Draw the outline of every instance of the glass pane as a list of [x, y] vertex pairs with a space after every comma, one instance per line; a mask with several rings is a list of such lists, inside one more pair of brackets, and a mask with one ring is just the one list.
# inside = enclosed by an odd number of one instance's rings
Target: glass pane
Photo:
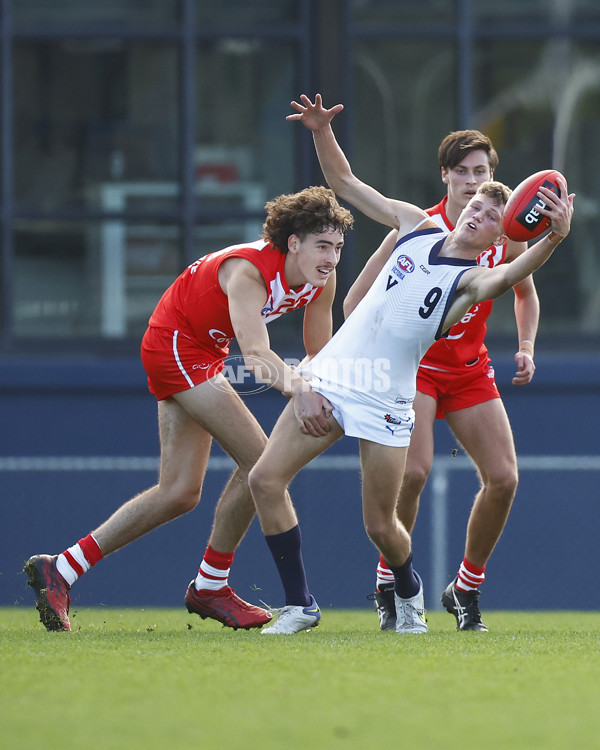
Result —
[[296, 91], [295, 80], [294, 51], [291, 45], [275, 45], [258, 41], [220, 39], [214, 43], [199, 46], [197, 59], [198, 97], [195, 161], [198, 194], [197, 207], [202, 211], [236, 208], [262, 213], [265, 201], [274, 196], [294, 189], [294, 128], [284, 119], [289, 110], [290, 91]]
[[260, 28], [264, 24], [272, 24], [276, 22], [297, 20], [298, 14], [298, 8], [300, 3], [294, 0], [240, 0], [197, 0], [197, 16], [199, 24], [222, 24], [240, 26], [247, 28], [252, 27]]
[[198, 258], [208, 253], [219, 251], [231, 245], [256, 241], [261, 237], [264, 212], [260, 218], [238, 219], [227, 218], [220, 222], [216, 221], [199, 222], [194, 231], [194, 242], [195, 254]]
[[115, 39], [18, 42], [15, 46], [14, 70], [15, 74], [15, 185], [18, 210], [34, 209], [46, 212], [68, 208], [104, 208], [101, 198], [105, 185], [123, 182], [173, 181], [177, 177], [178, 155], [178, 114], [177, 57], [175, 45], [159, 42], [127, 42]]
[[371, 23], [376, 24], [386, 23], [411, 24], [430, 24], [434, 22], [444, 23], [453, 20], [455, 3], [444, 0], [399, 0], [352, 0], [352, 6], [353, 20], [367, 25]]
[[[338, 119], [352, 117], [354, 136], [351, 163], [355, 174], [388, 196], [404, 200], [426, 207], [438, 202], [444, 193], [437, 164], [437, 149], [443, 136], [456, 127], [455, 103], [456, 99], [454, 49], [451, 44], [420, 42], [410, 43], [378, 40], [355, 44], [354, 105], [338, 115]], [[350, 235], [356, 247], [356, 255], [347, 253], [344, 262], [353, 264], [352, 274], [356, 275], [388, 231], [353, 210], [356, 219], [355, 228]]]
[[[600, 53], [596, 43], [577, 44], [556, 39], [545, 42], [485, 42], [478, 45], [476, 54], [475, 107], [473, 126], [483, 130], [492, 138], [501, 158], [495, 176], [513, 188], [530, 173], [553, 167], [564, 173], [572, 191], [577, 194], [571, 234], [546, 266], [536, 273], [535, 278], [542, 307], [540, 331], [573, 332], [600, 331], [600, 263], [594, 247], [600, 224], [600, 152], [589, 145], [599, 142], [600, 134]], [[514, 331], [512, 300], [502, 300], [490, 322], [490, 331]]]
[[18, 28], [46, 26], [50, 24], [70, 25], [94, 24], [96, 31], [100, 33], [102, 24], [133, 24], [137, 27], [150, 28], [154, 27], [163, 28], [165, 23], [177, 21], [179, 0], [105, 0], [101, 2], [83, 2], [75, 0], [19, 0], [12, 3], [14, 23]]
[[145, 224], [129, 224], [119, 221], [80, 223], [49, 222], [18, 222], [15, 236], [14, 331], [17, 338], [33, 337], [38, 338], [90, 337], [115, 339], [142, 335], [150, 315], [162, 293], [182, 269], [180, 233], [177, 227]]
[[478, 0], [471, 4], [473, 15], [478, 22], [503, 22], [520, 24], [524, 21], [529, 21], [537, 26], [542, 22], [556, 23], [567, 22], [598, 21], [600, 17], [600, 9], [597, 0], [562, 0], [558, 2], [549, 2], [545, 0], [529, 0], [525, 3], [521, 0], [504, 0], [500, 4], [495, 0]]

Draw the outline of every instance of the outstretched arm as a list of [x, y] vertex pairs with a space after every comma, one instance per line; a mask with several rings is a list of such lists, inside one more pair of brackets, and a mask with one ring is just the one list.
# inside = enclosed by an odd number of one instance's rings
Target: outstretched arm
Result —
[[490, 269], [479, 267], [466, 272], [459, 283], [456, 294], [444, 323], [446, 329], [456, 322], [470, 306], [480, 301], [497, 298], [526, 278], [545, 263], [550, 257], [559, 243], [569, 234], [575, 194], [567, 194], [567, 186], [563, 178], [557, 178], [561, 193], [560, 197], [545, 187], [541, 187], [538, 196], [544, 199], [547, 208], [540, 208], [539, 212], [551, 219], [551, 231], [513, 261]]
[[390, 199], [360, 180], [353, 174], [349, 163], [335, 138], [331, 125], [332, 118], [343, 109], [343, 105], [337, 105], [328, 110], [323, 107], [321, 95], [317, 93], [314, 103], [303, 93], [300, 103], [294, 101], [290, 104], [298, 112], [287, 116], [287, 121], [299, 121], [312, 131], [317, 155], [325, 178], [332, 189], [340, 197], [374, 220], [399, 230], [403, 233], [413, 228], [416, 223], [426, 216], [425, 212], [412, 204]]

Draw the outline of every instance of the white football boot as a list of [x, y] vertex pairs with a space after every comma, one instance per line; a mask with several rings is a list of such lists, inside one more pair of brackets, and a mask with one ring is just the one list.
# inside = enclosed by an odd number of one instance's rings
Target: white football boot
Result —
[[424, 604], [423, 584], [419, 576], [417, 575], [420, 585], [419, 591], [413, 597], [406, 599], [401, 598], [395, 592], [396, 618], [396, 633], [427, 633], [428, 629], [426, 618], [426, 612]]
[[261, 634], [294, 634], [317, 626], [321, 617], [320, 610], [313, 596], [311, 596], [311, 603], [306, 607], [290, 605], [285, 606], [281, 609], [275, 622], [268, 627], [261, 630]]

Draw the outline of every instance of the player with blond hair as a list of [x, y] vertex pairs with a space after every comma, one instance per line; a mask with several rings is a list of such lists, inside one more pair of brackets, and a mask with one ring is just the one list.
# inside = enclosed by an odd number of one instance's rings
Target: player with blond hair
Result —
[[[476, 304], [438, 341], [431, 346], [421, 361], [417, 375], [417, 391], [414, 404], [416, 419], [397, 507], [398, 516], [411, 535], [418, 515], [420, 499], [432, 467], [434, 448], [434, 421], [444, 418], [460, 445], [474, 462], [480, 482], [467, 525], [464, 554], [456, 576], [443, 594], [443, 605], [455, 616], [458, 630], [485, 630], [478, 604], [487, 563], [504, 529], [516, 492], [518, 481], [517, 459], [510, 423], [494, 378], [494, 371], [485, 341], [488, 319], [494, 302], [487, 300]], [[483, 182], [493, 178], [499, 159], [490, 139], [476, 129], [453, 131], [441, 141], [438, 151], [438, 162], [442, 181], [448, 191], [440, 202], [426, 211], [441, 229], [448, 233], [454, 230], [458, 217]], [[535, 371], [533, 354], [539, 318], [539, 302], [533, 279], [530, 275], [514, 286], [514, 307], [519, 347], [515, 355], [517, 370], [512, 382], [518, 386], [530, 383]], [[374, 599], [382, 631], [395, 627], [394, 577], [381, 555], [376, 572], [376, 590], [369, 598]], [[397, 233], [391, 232], [365, 266], [344, 301], [344, 311], [347, 316], [364, 295], [394, 246]], [[517, 259], [526, 249], [526, 243], [507, 240], [485, 249], [477, 259], [478, 264], [489, 268]]]
[[[341, 104], [326, 110], [319, 94], [313, 102], [305, 95], [291, 104], [297, 112], [286, 119], [301, 122], [311, 131], [325, 179], [338, 196], [374, 220], [397, 230], [397, 243], [363, 299], [325, 347], [300, 370], [314, 390], [326, 397], [330, 405], [325, 413], [331, 430], [318, 438], [298, 429], [292, 407], [286, 407], [275, 425], [264, 452], [250, 473], [249, 481], [263, 531], [285, 591], [285, 604], [275, 622], [261, 632], [269, 635], [291, 634], [316, 626], [322, 614], [308, 586], [303, 560], [299, 522], [287, 490], [291, 480], [304, 466], [345, 434], [359, 439], [362, 475], [362, 501], [365, 530], [394, 574], [396, 616], [395, 631], [400, 634], [427, 632], [423, 586], [413, 567], [411, 537], [395, 512], [414, 420], [413, 404], [419, 363], [429, 346], [462, 318], [475, 303], [500, 296], [545, 263], [570, 229], [574, 195], [567, 196], [566, 184], [561, 180], [561, 197], [544, 187], [539, 190], [547, 205], [540, 211], [551, 220], [552, 231], [511, 263], [489, 268], [479, 266], [476, 259], [483, 250], [503, 241], [502, 214], [511, 191], [503, 184], [489, 181], [480, 186], [459, 217], [454, 231], [446, 235], [423, 210], [409, 203], [388, 198], [356, 178], [332, 131], [331, 119], [344, 108]], [[378, 376], [367, 380], [362, 376], [369, 362]]]

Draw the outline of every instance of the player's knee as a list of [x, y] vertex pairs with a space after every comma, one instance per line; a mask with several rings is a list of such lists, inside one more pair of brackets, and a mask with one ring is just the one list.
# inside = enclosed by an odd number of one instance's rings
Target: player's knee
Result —
[[194, 485], [185, 487], [174, 487], [164, 494], [164, 502], [169, 508], [173, 518], [177, 517], [193, 510], [199, 504], [201, 493], [201, 486]]
[[[388, 549], [397, 540], [399, 527], [388, 519], [379, 518], [367, 519], [365, 521], [365, 529], [369, 538], [378, 549]], [[403, 527], [399, 528], [402, 534]], [[408, 540], [408, 534], [405, 533]]]
[[401, 494], [409, 494], [418, 497], [422, 492], [426, 484], [430, 472], [431, 466], [419, 465], [409, 465], [406, 469], [403, 478]]
[[261, 442], [253, 441], [246, 446], [246, 450], [242, 453], [236, 454], [232, 454], [235, 461], [238, 467], [238, 473], [246, 478], [247, 478], [250, 472], [256, 464], [262, 453], [266, 444]]
[[504, 498], [507, 498], [510, 502], [515, 497], [519, 479], [518, 472], [516, 468], [509, 467], [501, 473], [489, 478], [488, 485], [493, 495]]
[[267, 467], [263, 467], [259, 461], [249, 472], [248, 477], [248, 482], [252, 494], [255, 499], [264, 496], [285, 491], [285, 484], [274, 475]]

